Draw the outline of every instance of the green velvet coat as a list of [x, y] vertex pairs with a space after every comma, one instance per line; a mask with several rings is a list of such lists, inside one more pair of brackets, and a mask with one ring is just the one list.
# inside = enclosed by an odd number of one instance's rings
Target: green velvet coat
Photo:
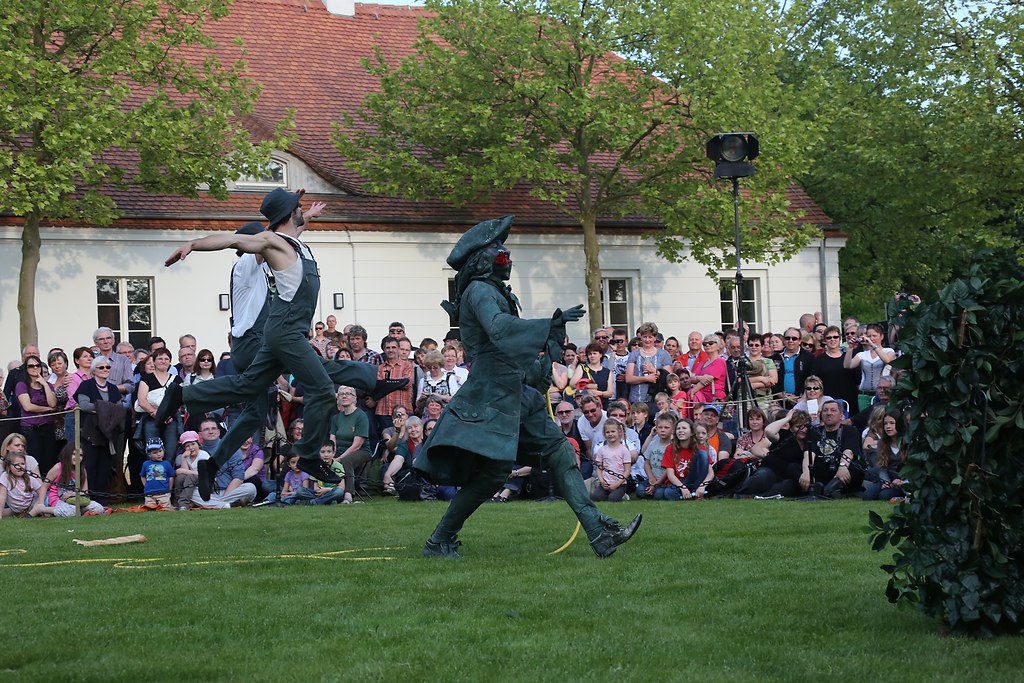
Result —
[[529, 429], [530, 419], [551, 419], [537, 410], [539, 391], [523, 383], [527, 372], [535, 376], [538, 354], [547, 349], [549, 340], [564, 338], [564, 323], [550, 319], [523, 320], [495, 285], [486, 281], [474, 281], [467, 286], [460, 304], [460, 331], [467, 358], [471, 359], [471, 369], [467, 381], [449, 402], [425, 444], [418, 452], [414, 466], [436, 484], [462, 485], [472, 477], [478, 456], [501, 461], [529, 464], [530, 454], [519, 454], [520, 428]]

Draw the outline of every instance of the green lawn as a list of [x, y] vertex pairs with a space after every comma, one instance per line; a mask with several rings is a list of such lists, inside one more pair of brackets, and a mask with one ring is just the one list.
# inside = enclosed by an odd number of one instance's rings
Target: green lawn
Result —
[[[1024, 642], [1019, 638], [978, 641], [937, 636], [938, 624], [885, 602], [885, 575], [877, 567], [889, 558], [867, 548], [867, 509], [887, 510], [884, 504], [730, 500], [683, 503], [630, 502], [605, 506], [624, 521], [640, 510], [646, 517], [639, 534], [607, 561], [594, 557], [583, 535], [561, 555], [547, 556], [568, 538], [576, 522], [564, 504], [522, 502], [483, 506], [463, 533], [463, 561], [420, 558], [421, 546], [445, 505], [375, 499], [365, 505], [170, 513], [118, 514], [108, 518], [4, 520], [0, 526], [0, 579], [5, 587], [1, 620], [0, 681], [380, 681], [521, 680], [535, 681], [802, 680], [942, 680], [1019, 681], [1024, 675]], [[71, 541], [133, 534], [145, 533], [149, 543], [84, 549]]]

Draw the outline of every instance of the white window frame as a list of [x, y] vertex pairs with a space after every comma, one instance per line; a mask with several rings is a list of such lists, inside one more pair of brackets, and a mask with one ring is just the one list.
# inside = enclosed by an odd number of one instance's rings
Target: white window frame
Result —
[[[743, 286], [751, 285], [752, 289], [752, 299], [741, 299], [741, 304], [749, 303], [753, 305], [754, 321], [743, 319], [753, 333], [763, 333], [766, 329], [764, 325], [764, 293], [761, 286], [765, 280], [762, 274], [752, 274], [744, 273]], [[726, 330], [734, 327], [737, 315], [735, 279], [735, 273], [719, 273], [721, 283], [728, 281], [731, 285], [728, 290], [730, 296], [728, 300], [731, 306], [732, 322], [727, 323], [722, 310], [726, 302], [725, 295], [726, 291], [719, 285], [719, 309], [721, 329]]]
[[[147, 340], [155, 334], [155, 309], [156, 305], [155, 278], [151, 276], [139, 275], [97, 275], [96, 280], [96, 302], [97, 326], [102, 326], [106, 323], [100, 317], [100, 308], [112, 308], [116, 306], [118, 310], [118, 325], [113, 328], [118, 342], [129, 341], [138, 348], [143, 344], [136, 344], [131, 338], [131, 334], [136, 334], [139, 341], [144, 333]], [[150, 295], [148, 304], [129, 304], [127, 300], [127, 280], [145, 280], [149, 282], [149, 291]], [[129, 306], [148, 305], [150, 310], [149, 328], [145, 330], [130, 329], [129, 310]], [[118, 304], [101, 303], [99, 299], [99, 280], [115, 280], [118, 284]]]
[[[598, 325], [618, 327], [630, 331], [634, 329], [638, 302], [639, 283], [639, 273], [635, 271], [603, 271], [601, 278], [601, 317], [599, 321], [592, 320], [594, 328]], [[621, 280], [625, 282], [625, 302], [617, 302], [625, 305], [626, 315], [626, 322], [611, 322], [610, 284], [611, 280]]]
[[282, 170], [282, 182], [268, 181], [256, 178], [242, 176], [234, 181], [234, 187], [238, 189], [270, 189], [279, 187], [284, 188], [288, 188], [288, 162], [282, 159], [273, 156], [267, 164], [269, 166], [275, 164], [279, 165]]

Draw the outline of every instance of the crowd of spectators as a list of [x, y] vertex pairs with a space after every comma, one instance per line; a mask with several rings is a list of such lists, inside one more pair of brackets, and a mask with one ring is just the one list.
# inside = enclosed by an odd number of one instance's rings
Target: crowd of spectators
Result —
[[[312, 328], [309, 342], [320, 356], [376, 364], [379, 378], [409, 378], [410, 385], [377, 401], [348, 386], [337, 388], [337, 407], [321, 457], [344, 478], [338, 485], [315, 481], [296, 469], [289, 448], [303, 434], [303, 388], [292, 376], [282, 376], [267, 390], [275, 395], [264, 425], [218, 472], [215, 493], [205, 501], [196, 490], [197, 463], [211, 454], [240, 405], [201, 415], [177, 414], [158, 425], [155, 417], [165, 390], [174, 383], [191, 384], [234, 373], [229, 351], [216, 355], [189, 333], [178, 337], [176, 350], [157, 336], [140, 348], [116, 339], [110, 328], [97, 328], [91, 341], [68, 352], [57, 346], [43, 355], [35, 344], [24, 347], [21, 359], [8, 364], [1, 400], [0, 509], [4, 517], [104, 513], [113, 501], [144, 502], [145, 507], [182, 510], [243, 505], [350, 504], [373, 494], [448, 498], [454, 493], [421, 480], [411, 466], [417, 451], [450, 400], [466, 380], [470, 368], [456, 329], [439, 342], [429, 337], [414, 345], [401, 322], [392, 323], [375, 351], [362, 325], [339, 327], [334, 315]], [[619, 327], [599, 327], [582, 349], [569, 342], [560, 358], [537, 358], [548, 379], [551, 416], [578, 450], [580, 467], [595, 500], [694, 500], [715, 495], [779, 497], [860, 495], [874, 500], [904, 498], [900, 467], [905, 458], [904, 417], [887, 399], [894, 382], [890, 365], [899, 353], [885, 343], [886, 328], [848, 318], [841, 327], [822, 323], [820, 315], [808, 314], [780, 334], [731, 330], [666, 337], [653, 322], [644, 322], [632, 334]], [[517, 462], [493, 502], [559, 495], [546, 471]]]

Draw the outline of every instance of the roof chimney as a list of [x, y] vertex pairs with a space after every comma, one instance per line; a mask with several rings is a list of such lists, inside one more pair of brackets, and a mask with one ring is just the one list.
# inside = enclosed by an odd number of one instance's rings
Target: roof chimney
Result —
[[333, 15], [343, 16], [347, 16], [351, 17], [355, 15], [355, 0], [323, 0], [323, 3], [328, 12]]

